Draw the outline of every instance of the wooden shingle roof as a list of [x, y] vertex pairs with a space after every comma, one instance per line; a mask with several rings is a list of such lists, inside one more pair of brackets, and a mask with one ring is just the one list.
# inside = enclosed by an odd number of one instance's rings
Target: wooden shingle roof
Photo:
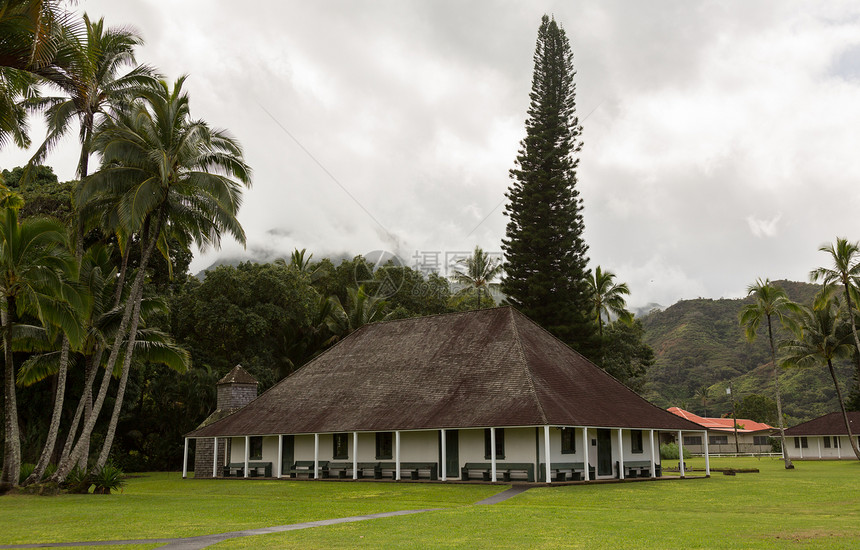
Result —
[[258, 381], [239, 364], [237, 364], [230, 372], [217, 382], [217, 385], [232, 384], [258, 384]]
[[[833, 412], [787, 429], [785, 431], [786, 436], [829, 435], [847, 435], [844, 418], [841, 412]], [[860, 412], [847, 412], [851, 428], [852, 435], [860, 435]]]
[[187, 435], [197, 437], [453, 428], [555, 425], [702, 431], [702, 427], [652, 405], [511, 307], [492, 309], [391, 321], [366, 325], [267, 391], [238, 412]]

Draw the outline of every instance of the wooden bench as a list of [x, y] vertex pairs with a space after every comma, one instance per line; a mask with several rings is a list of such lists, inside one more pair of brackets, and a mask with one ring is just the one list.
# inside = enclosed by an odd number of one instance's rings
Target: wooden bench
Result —
[[[308, 461], [296, 461], [287, 472], [288, 476], [298, 478], [298, 474], [306, 474], [310, 477], [313, 477], [314, 471], [314, 460]], [[318, 462], [321, 472], [319, 476], [323, 478], [328, 477], [328, 461], [320, 461]]]
[[[255, 461], [248, 463], [248, 471], [249, 477], [258, 477], [259, 469], [263, 469], [264, 477], [272, 477], [272, 462], [263, 462]], [[235, 470], [235, 477], [244, 477], [244, 462], [239, 463], [231, 463], [223, 467], [223, 477], [231, 477], [231, 473]]]
[[[408, 477], [411, 479], [416, 480], [420, 478], [420, 471], [427, 470], [429, 479], [434, 480], [438, 480], [438, 464], [434, 462], [400, 462], [401, 479]], [[391, 475], [392, 479], [396, 479], [396, 462], [380, 462], [378, 465], [378, 472], [382, 478], [382, 470], [392, 470]]]
[[352, 470], [353, 464], [352, 462], [329, 462], [326, 477], [333, 475], [332, 471], [336, 469], [338, 473], [337, 477], [340, 479], [345, 479], [349, 470]]
[[[651, 461], [624, 461], [624, 474], [625, 478], [635, 478], [640, 477], [642, 478], [651, 477], [650, 471], [651, 465]], [[616, 461], [616, 472], [618, 472], [620, 465], [618, 461]], [[617, 474], [616, 477], [620, 477]]]
[[[583, 478], [584, 470], [584, 462], [578, 462], [566, 463], [560, 462], [558, 463], [552, 462], [550, 467], [551, 471], [556, 473], [555, 481], [566, 481], [569, 471], [570, 480], [579, 481]], [[545, 481], [545, 476], [546, 464], [541, 462], [539, 474], [540, 481]], [[596, 479], [595, 467], [589, 464], [589, 479], [592, 480]]]
[[[511, 472], [518, 471], [525, 472], [527, 481], [533, 482], [535, 479], [533, 463], [510, 463], [498, 462], [496, 466], [497, 477], [501, 472], [503, 481], [511, 481]], [[481, 472], [483, 481], [490, 481], [491, 477], [492, 463], [466, 463], [461, 469], [461, 479], [466, 480], [470, 479], [470, 473], [474, 471]]]
[[223, 467], [223, 477], [231, 477], [234, 470], [235, 470], [235, 477], [244, 477], [244, 462], [241, 463], [230, 463]]

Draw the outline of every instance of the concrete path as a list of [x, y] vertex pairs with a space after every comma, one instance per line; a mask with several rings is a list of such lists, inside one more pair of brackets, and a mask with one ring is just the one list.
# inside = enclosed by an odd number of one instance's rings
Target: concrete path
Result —
[[[78, 547], [83, 546], [104, 546], [158, 544], [166, 544], [158, 550], [200, 550], [229, 539], [281, 532], [374, 519], [414, 514], [445, 509], [427, 509], [407, 510], [314, 521], [301, 523], [207, 535], [183, 538], [140, 539], [97, 541], [65, 542], [5, 545], [0, 545], [0, 550], [13, 549], [46, 548]], [[475, 503], [477, 505], [486, 505], [498, 503], [526, 491], [530, 487], [519, 485]]]
[[490, 505], [498, 503], [520, 494], [528, 490], [531, 487], [523, 485], [515, 485], [505, 491], [504, 491], [475, 503], [475, 505]]

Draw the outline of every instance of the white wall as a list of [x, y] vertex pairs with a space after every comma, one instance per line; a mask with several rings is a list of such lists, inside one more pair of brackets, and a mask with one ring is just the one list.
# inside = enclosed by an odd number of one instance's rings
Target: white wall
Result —
[[[771, 445], [768, 443], [761, 445], [756, 445], [754, 442], [756, 436], [767, 436], [767, 433], [738, 433], [738, 445], [741, 453], [767, 453], [771, 452]], [[708, 431], [707, 436], [723, 436], [727, 437], [727, 444], [709, 444], [709, 454], [736, 453], [737, 449], [732, 431], [727, 432], [723, 431]], [[692, 454], [704, 454], [704, 441], [702, 445], [684, 445]], [[683, 436], [687, 437], [691, 436], [706, 437], [700, 432], [683, 432]]]
[[271, 462], [273, 475], [277, 472], [278, 444], [279, 436], [263, 436], [262, 461], [265, 462]]
[[[498, 459], [499, 462], [526, 463], [535, 463], [535, 428], [505, 428], [504, 432], [505, 444], [505, 452], [504, 459]], [[478, 429], [459, 429], [459, 457], [461, 465], [467, 462], [487, 462], [491, 459], [485, 458], [485, 449], [484, 428]], [[541, 429], [540, 444], [543, 445], [543, 433]]]
[[[231, 445], [230, 462], [235, 463], [244, 462], [245, 437], [233, 437]], [[223, 444], [224, 440], [223, 438], [219, 438], [219, 446]]]
[[434, 430], [433, 431], [405, 432], [401, 432], [401, 454], [400, 458], [401, 462], [438, 462], [439, 456], [438, 431]]
[[837, 436], [825, 436], [830, 438], [830, 448], [825, 448], [823, 441], [824, 436], [806, 436], [808, 448], [795, 448], [795, 437], [787, 436], [786, 440], [789, 457], [793, 459], [855, 459], [848, 436], [838, 436], [840, 447], [834, 447], [834, 440]]
[[[505, 457], [498, 462], [521, 463], [545, 462], [544, 428], [505, 428]], [[401, 462], [438, 462], [440, 452], [438, 430], [401, 432]], [[458, 445], [460, 466], [468, 462], [489, 462], [484, 453], [484, 428], [476, 429], [458, 429], [459, 441]], [[575, 428], [575, 454], [561, 454], [561, 430], [553, 427], [550, 431], [550, 454], [552, 463], [567, 462], [584, 462], [582, 428]], [[649, 430], [642, 430], [643, 453], [632, 453], [631, 430], [624, 429], [622, 433], [625, 462], [634, 461], [647, 461], [651, 459], [649, 436]], [[358, 433], [358, 462], [377, 462], [375, 433]], [[314, 459], [314, 435], [295, 435], [294, 461], [309, 461]], [[263, 456], [262, 461], [276, 463], [278, 456], [278, 436], [264, 436], [263, 441]], [[333, 461], [333, 434], [319, 434], [319, 461]], [[244, 462], [245, 437], [233, 437], [229, 462]], [[588, 455], [592, 466], [596, 467], [597, 451], [590, 443], [597, 435], [597, 430], [591, 427], [588, 431]], [[619, 460], [617, 430], [613, 429], [611, 438], [613, 463]], [[353, 433], [348, 431], [348, 458], [337, 460], [351, 462], [353, 458]], [[659, 464], [659, 437], [654, 433], [655, 454]], [[817, 458], [816, 442], [810, 441], [810, 450], [804, 449], [804, 456], [809, 457], [808, 451], [814, 450]], [[219, 447], [223, 446], [227, 439], [219, 437]], [[847, 444], [847, 438], [843, 438], [843, 457]], [[460, 472], [449, 472], [449, 477], [456, 477]], [[826, 449], [836, 457], [835, 449]], [[540, 458], [535, 460], [536, 449]]]

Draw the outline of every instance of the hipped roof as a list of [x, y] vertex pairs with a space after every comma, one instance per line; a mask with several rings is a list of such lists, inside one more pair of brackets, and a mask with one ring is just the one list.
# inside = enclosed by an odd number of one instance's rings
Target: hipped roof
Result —
[[228, 374], [218, 381], [216, 385], [235, 384], [240, 384], [255, 385], [259, 382], [238, 363]]
[[[681, 417], [696, 423], [712, 431], [734, 432], [733, 418], [725, 418], [702, 417], [678, 407], [670, 407], [668, 411]], [[747, 419], [738, 418], [736, 421], [738, 433], [749, 433], [774, 430], [774, 428], [767, 424], [754, 421]]]
[[406, 430], [452, 428], [558, 425], [677, 430], [701, 430], [700, 426], [652, 405], [513, 308], [499, 308], [375, 323], [361, 328], [232, 415], [187, 434], [192, 437]]
[[[787, 429], [785, 431], [785, 436], [831, 435], [848, 435], [843, 416], [841, 412], [833, 412]], [[852, 435], [860, 435], [860, 411], [847, 412]]]

